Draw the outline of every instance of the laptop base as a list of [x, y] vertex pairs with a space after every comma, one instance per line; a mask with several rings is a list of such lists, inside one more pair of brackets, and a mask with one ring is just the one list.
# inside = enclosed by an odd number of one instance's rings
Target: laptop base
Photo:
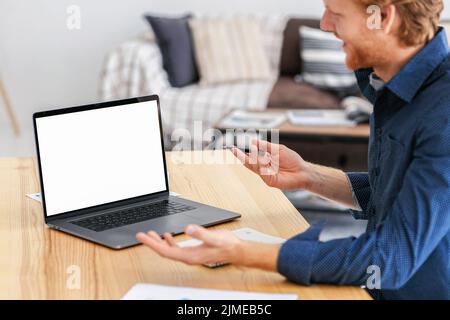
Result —
[[[74, 218], [58, 219], [47, 221], [48, 226], [52, 228], [107, 247], [113, 249], [122, 249], [140, 244], [136, 239], [136, 234], [140, 232], [147, 232], [152, 230], [161, 235], [167, 232], [176, 235], [184, 233], [185, 227], [190, 224], [200, 225], [206, 227], [215, 225], [230, 221], [238, 218], [242, 215], [236, 213], [213, 207], [177, 197], [169, 196], [157, 200], [162, 201], [166, 199], [189, 206], [195, 207], [195, 209], [172, 215], [160, 217], [120, 227], [98, 232], [78, 226], [73, 223]], [[135, 206], [141, 206], [146, 203], [136, 203]], [[76, 219], [83, 219], [79, 215]], [[97, 214], [89, 214], [90, 217]], [[101, 215], [106, 213], [97, 213]]]

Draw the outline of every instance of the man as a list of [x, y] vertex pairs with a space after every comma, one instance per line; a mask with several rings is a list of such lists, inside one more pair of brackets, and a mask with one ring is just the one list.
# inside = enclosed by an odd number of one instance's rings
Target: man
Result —
[[[253, 144], [249, 156], [234, 148], [233, 153], [251, 170], [258, 174], [270, 186], [286, 190], [302, 188], [347, 205], [354, 209], [355, 218], [368, 220], [367, 230], [361, 237], [318, 242], [320, 227], [314, 227], [279, 246], [260, 244], [242, 241], [229, 232], [221, 231], [213, 232], [197, 226], [187, 226], [186, 233], [205, 242], [201, 247], [180, 249], [168, 233], [162, 239], [153, 232], [137, 235], [138, 239], [162, 256], [192, 264], [200, 264], [221, 261], [278, 272], [299, 284], [326, 283], [346, 285], [366, 285], [369, 278], [368, 270], [380, 270], [380, 287], [368, 291], [375, 299], [450, 299], [450, 57], [445, 31], [437, 26], [443, 6], [442, 0], [324, 0], [326, 8], [321, 24], [322, 29], [333, 33], [343, 41], [349, 67], [355, 70], [362, 93], [374, 104], [374, 112], [370, 120], [369, 173], [349, 173], [308, 163], [297, 154], [285, 147], [259, 141]], [[378, 5], [381, 10], [380, 28], [368, 28], [367, 7], [373, 4]]]

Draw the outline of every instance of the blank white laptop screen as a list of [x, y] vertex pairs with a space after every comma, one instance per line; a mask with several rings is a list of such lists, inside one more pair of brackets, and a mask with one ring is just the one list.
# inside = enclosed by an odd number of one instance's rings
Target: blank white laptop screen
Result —
[[45, 117], [36, 118], [36, 123], [46, 204], [47, 216], [53, 215], [150, 194], [167, 190], [159, 121], [156, 100], [132, 104]]

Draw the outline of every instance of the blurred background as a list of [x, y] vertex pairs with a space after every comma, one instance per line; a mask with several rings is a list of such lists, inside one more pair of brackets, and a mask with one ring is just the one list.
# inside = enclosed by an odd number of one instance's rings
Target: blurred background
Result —
[[[55, 0], [0, 0], [0, 74], [21, 128], [21, 135], [18, 139], [14, 135], [2, 101], [0, 99], [0, 155], [27, 156], [34, 154], [31, 116], [33, 112], [45, 109], [89, 103], [99, 101], [99, 79], [105, 57], [110, 51], [125, 41], [141, 34], [149, 28], [148, 24], [143, 18], [143, 13], [182, 14], [190, 12], [201, 13], [250, 13], [285, 14], [294, 16], [320, 18], [323, 10], [322, 1], [297, 0], [267, 0], [263, 1], [251, 0], [192, 0], [188, 2], [180, 0], [130, 0], [126, 1], [110, 0], [79, 0], [75, 1]], [[75, 4], [81, 9], [81, 30], [69, 30], [66, 25], [68, 15], [66, 11], [69, 6]], [[450, 20], [450, 6], [447, 4], [443, 17]]]
[[[349, 93], [330, 88], [330, 84], [313, 84], [304, 73], [310, 57], [304, 54], [300, 63], [302, 41], [298, 39], [299, 28], [306, 27], [300, 34], [313, 43], [315, 35], [308, 27], [316, 28], [323, 11], [323, 2], [318, 0], [189, 0], [74, 0], [0, 0], [0, 76], [4, 100], [0, 98], [0, 156], [35, 156], [35, 151], [32, 121], [32, 112], [98, 102], [102, 100], [123, 98], [134, 95], [161, 94], [163, 117], [169, 131], [181, 126], [190, 126], [189, 121], [196, 119], [205, 121], [208, 126], [212, 126], [234, 108], [247, 110], [284, 109], [299, 109], [342, 108], [341, 102]], [[162, 64], [163, 56], [158, 47], [150, 20], [144, 19], [144, 15], [177, 17], [190, 14], [194, 17], [240, 17], [257, 16], [261, 25], [261, 47], [252, 50], [262, 49], [268, 61], [257, 69], [263, 73], [255, 75], [256, 81], [249, 76], [240, 83], [222, 84], [213, 72], [208, 80], [202, 79], [200, 85], [194, 82], [174, 85], [174, 80]], [[325, 138], [319, 141], [308, 141], [302, 146], [292, 145], [300, 149], [307, 160], [340, 167], [346, 170], [365, 170], [368, 139], [361, 139], [350, 147], [342, 143], [333, 144]], [[364, 229], [364, 224], [349, 224], [347, 216], [336, 216], [327, 236], [343, 235], [342, 231], [349, 226], [348, 233], [355, 234]], [[196, 42], [196, 57], [198, 66], [205, 76], [208, 66], [198, 62], [202, 53]], [[310, 215], [304, 210], [310, 221], [329, 216], [327, 212], [316, 212]], [[443, 22], [450, 20], [450, 0], [445, 0], [446, 7], [442, 18]], [[295, 205], [300, 208], [306, 197], [291, 196]], [[311, 66], [322, 72], [328, 66], [312, 61]], [[195, 37], [199, 37], [206, 27], [197, 24]], [[72, 20], [79, 14], [79, 25]], [[342, 66], [332, 66], [341, 73]]]
[[[139, 35], [149, 29], [149, 25], [143, 18], [144, 13], [169, 14], [183, 14], [192, 12], [217, 14], [222, 12], [235, 13], [250, 13], [254, 12], [269, 13], [281, 13], [321, 17], [322, 1], [267, 0], [262, 2], [255, 0], [231, 0], [223, 1], [193, 0], [188, 2], [180, 0], [80, 0], [76, 1], [54, 0], [0, 0], [0, 74], [21, 128], [21, 138], [15, 138], [2, 101], [0, 104], [0, 155], [27, 156], [34, 154], [31, 116], [35, 111], [94, 102], [99, 100], [99, 81], [103, 63], [107, 54], [121, 43]], [[70, 5], [77, 5], [81, 10], [81, 30], [69, 30], [66, 25], [68, 15], [66, 11]]]

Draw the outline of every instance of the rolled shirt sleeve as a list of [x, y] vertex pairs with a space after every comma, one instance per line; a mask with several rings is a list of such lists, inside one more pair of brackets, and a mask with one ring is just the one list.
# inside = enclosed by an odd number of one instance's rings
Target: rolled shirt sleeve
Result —
[[369, 181], [369, 176], [367, 172], [361, 173], [347, 173], [347, 175], [351, 188], [352, 195], [354, 199], [355, 205], [359, 210], [352, 210], [353, 215], [357, 219], [367, 219], [367, 210], [369, 202], [371, 195], [371, 189]]

